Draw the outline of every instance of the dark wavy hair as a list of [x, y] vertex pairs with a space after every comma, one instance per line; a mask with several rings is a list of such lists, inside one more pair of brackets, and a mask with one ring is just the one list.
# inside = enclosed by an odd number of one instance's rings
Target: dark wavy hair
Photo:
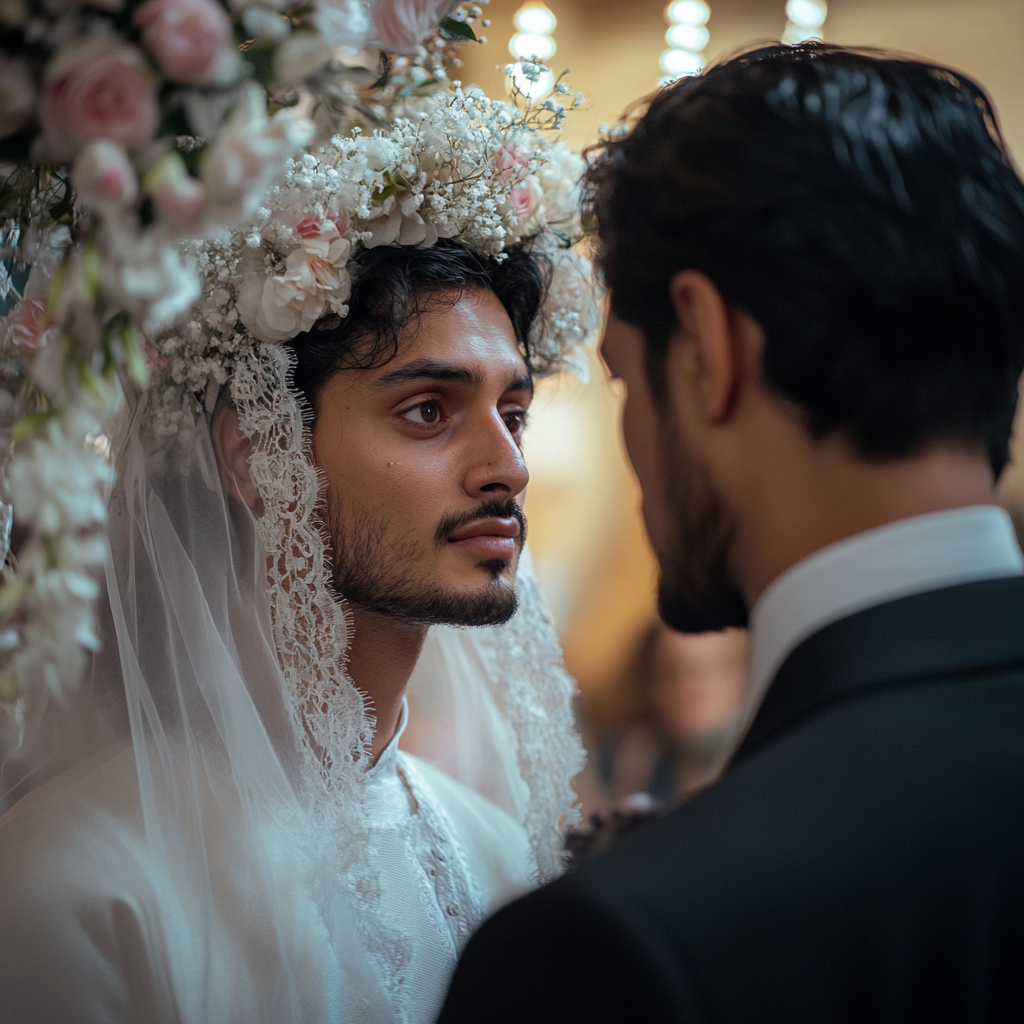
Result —
[[313, 328], [288, 342], [295, 355], [293, 382], [315, 412], [320, 389], [333, 374], [343, 369], [365, 369], [384, 365], [397, 355], [403, 330], [426, 312], [455, 304], [468, 291], [492, 290], [508, 313], [521, 351], [531, 371], [540, 374], [549, 368], [536, 353], [539, 333], [543, 328], [541, 314], [550, 281], [550, 262], [525, 246], [514, 247], [500, 260], [443, 238], [430, 247], [384, 246], [357, 251], [352, 260], [355, 265], [348, 316], [324, 316]]
[[658, 93], [627, 134], [610, 137], [593, 153], [587, 191], [600, 242], [599, 262], [617, 315], [642, 329], [652, 389], [663, 397], [663, 358], [675, 321], [667, 288], [674, 273], [690, 267], [708, 274], [727, 301], [755, 316], [766, 332], [765, 373], [772, 388], [798, 403], [814, 436], [841, 433], [865, 458], [903, 458], [939, 441], [985, 448], [997, 476], [1008, 460], [1008, 444], [1024, 357], [1024, 187], [1007, 154], [992, 105], [981, 88], [962, 73], [901, 56], [812, 43], [797, 46], [771, 45], [737, 56]]

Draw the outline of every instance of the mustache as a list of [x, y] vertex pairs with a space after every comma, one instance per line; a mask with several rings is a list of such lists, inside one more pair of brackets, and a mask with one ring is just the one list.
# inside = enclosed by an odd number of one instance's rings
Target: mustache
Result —
[[522, 508], [514, 499], [500, 500], [492, 499], [483, 502], [472, 512], [461, 512], [451, 511], [444, 514], [438, 524], [435, 534], [435, 542], [442, 543], [457, 530], [479, 520], [494, 518], [513, 518], [517, 520], [520, 530], [517, 546], [521, 547], [525, 541], [527, 532], [527, 521]]

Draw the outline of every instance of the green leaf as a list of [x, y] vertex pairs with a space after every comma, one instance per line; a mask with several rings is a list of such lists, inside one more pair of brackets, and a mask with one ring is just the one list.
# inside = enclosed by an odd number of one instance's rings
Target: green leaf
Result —
[[0, 677], [0, 701], [10, 705], [15, 703], [20, 695], [20, 689], [17, 679], [12, 671], [8, 670]]
[[142, 345], [142, 337], [138, 330], [133, 323], [129, 322], [121, 329], [120, 338], [124, 347], [127, 368], [131, 377], [140, 388], [146, 388], [149, 383], [149, 371]]
[[281, 109], [291, 108], [296, 106], [300, 101], [301, 97], [296, 93], [293, 97], [289, 97], [282, 100], [269, 99], [268, 104], [268, 116], [271, 116]]
[[451, 41], [456, 40], [461, 40], [476, 41], [477, 37], [468, 23], [459, 21], [449, 16], [442, 19], [439, 28], [440, 34], [443, 39]]
[[19, 418], [14, 424], [11, 431], [12, 439], [15, 445], [27, 441], [41, 433], [50, 421], [53, 414], [48, 412], [40, 412], [27, 414]]
[[0, 589], [0, 620], [5, 620], [18, 610], [22, 600], [29, 588], [28, 582], [21, 577], [5, 574]]
[[108, 407], [112, 404], [115, 394], [113, 380], [96, 372], [87, 364], [83, 362], [79, 366], [79, 378], [85, 392], [89, 394], [103, 407]]

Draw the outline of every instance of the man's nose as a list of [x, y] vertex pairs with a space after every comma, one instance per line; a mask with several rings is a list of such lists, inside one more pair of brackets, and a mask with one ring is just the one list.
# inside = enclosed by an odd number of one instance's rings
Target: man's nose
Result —
[[464, 480], [464, 488], [471, 497], [480, 497], [504, 495], [514, 497], [524, 490], [529, 480], [529, 474], [522, 452], [509, 432], [501, 416], [496, 413], [474, 425], [469, 446], [469, 464]]

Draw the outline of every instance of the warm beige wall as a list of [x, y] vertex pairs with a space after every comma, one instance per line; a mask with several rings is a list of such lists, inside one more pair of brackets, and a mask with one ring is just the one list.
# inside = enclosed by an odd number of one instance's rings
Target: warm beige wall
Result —
[[[828, 40], [850, 45], [869, 45], [905, 51], [956, 67], [978, 79], [995, 100], [1011, 150], [1024, 155], [1024, 0], [831, 0], [824, 34]], [[578, 145], [595, 141], [599, 124], [613, 122], [629, 103], [653, 89], [659, 77], [658, 58], [665, 45], [664, 3], [657, 0], [547, 0], [560, 21], [555, 36], [559, 49], [551, 64], [556, 71], [572, 67], [571, 83], [590, 97], [587, 105], [567, 120], [566, 137]], [[709, 0], [712, 12], [708, 27], [711, 37], [706, 56], [711, 61], [758, 40], [778, 39], [785, 26], [784, 0]], [[486, 47], [464, 47], [463, 81], [481, 84], [491, 95], [498, 95], [504, 84], [495, 67], [511, 60], [506, 46], [513, 31], [512, 17], [522, 0], [491, 0], [485, 11], [492, 22]]]

